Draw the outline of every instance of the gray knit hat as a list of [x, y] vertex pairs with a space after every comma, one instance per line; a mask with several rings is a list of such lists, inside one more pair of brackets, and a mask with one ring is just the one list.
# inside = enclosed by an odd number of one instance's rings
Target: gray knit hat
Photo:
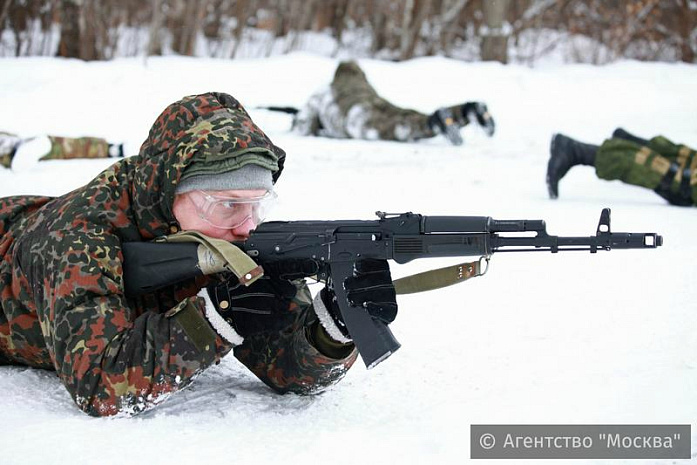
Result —
[[257, 189], [272, 190], [273, 186], [272, 175], [272, 171], [257, 164], [247, 164], [236, 170], [215, 174], [199, 174], [188, 176], [185, 171], [176, 189], [175, 194], [181, 194], [196, 190], [212, 191], [225, 190], [246, 190]]

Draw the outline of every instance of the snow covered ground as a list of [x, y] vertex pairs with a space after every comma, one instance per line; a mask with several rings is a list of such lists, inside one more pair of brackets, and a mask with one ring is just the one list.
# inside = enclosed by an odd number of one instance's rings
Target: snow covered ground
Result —
[[[254, 119], [288, 154], [287, 168], [277, 188], [281, 199], [273, 219], [372, 219], [374, 211], [491, 216], [499, 219], [544, 218], [552, 235], [593, 235], [602, 206], [612, 207], [614, 231], [659, 232], [666, 242], [659, 250], [553, 254], [495, 254], [488, 275], [458, 286], [399, 299], [400, 313], [392, 327], [403, 348], [370, 372], [359, 361], [343, 382], [316, 398], [274, 394], [231, 357], [199, 377], [193, 386], [150, 412], [131, 419], [93, 419], [79, 412], [53, 373], [15, 367], [0, 367], [0, 460], [3, 464], [228, 463], [422, 463], [459, 464], [468, 460], [470, 424], [614, 424], [691, 423], [697, 440], [697, 327], [695, 278], [697, 211], [670, 206], [649, 190], [597, 179], [591, 168], [574, 168], [561, 183], [559, 200], [548, 200], [544, 180], [550, 136], [559, 131], [587, 142], [599, 143], [618, 126], [645, 137], [661, 133], [676, 141], [697, 147], [697, 65], [624, 62], [602, 67], [575, 65], [530, 68], [427, 58], [401, 63], [360, 61], [376, 90], [397, 104], [430, 113], [436, 107], [469, 100], [485, 100], [497, 122], [497, 134], [490, 140], [474, 127], [464, 129], [465, 146], [453, 147], [441, 138], [410, 144], [302, 138], [289, 133], [290, 117], [254, 108], [263, 105], [301, 105], [315, 88], [329, 82], [337, 62], [303, 53], [262, 60], [223, 61], [183, 58], [122, 59], [95, 63], [41, 58], [0, 59], [0, 129], [28, 136], [46, 133], [69, 136], [92, 135], [123, 142], [134, 155], [159, 111], [182, 96], [211, 90], [229, 92], [247, 106]], [[28, 172], [16, 173], [0, 168], [0, 196], [23, 194], [59, 195], [80, 186], [109, 164], [107, 160], [46, 162]], [[393, 267], [394, 277], [458, 262], [437, 259]]]

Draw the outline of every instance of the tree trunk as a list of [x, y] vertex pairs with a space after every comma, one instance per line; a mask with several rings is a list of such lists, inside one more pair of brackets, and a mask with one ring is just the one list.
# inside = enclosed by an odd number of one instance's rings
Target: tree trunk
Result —
[[337, 43], [336, 48], [332, 56], [336, 56], [341, 48], [343, 37], [344, 28], [346, 23], [346, 17], [348, 9], [348, 0], [338, 0], [334, 9], [332, 16], [331, 26]]
[[456, 31], [459, 26], [458, 19], [462, 11], [468, 5], [468, 0], [443, 0], [441, 6], [440, 18], [441, 28], [439, 41], [440, 45], [440, 49], [446, 56], [450, 55]]
[[99, 17], [94, 0], [84, 0], [80, 8], [79, 31], [80, 40], [79, 49], [79, 58], [88, 61], [101, 59], [101, 55], [98, 44], [98, 37]]
[[74, 0], [62, 0], [61, 31], [57, 56], [67, 58], [80, 58], [80, 24], [81, 9]]
[[12, 0], [2, 0], [2, 7], [0, 7], [0, 36], [4, 30], [5, 21], [7, 17], [9, 10], [10, 5], [12, 2]]
[[196, 45], [199, 31], [200, 31], [207, 4], [207, 0], [188, 0], [186, 4], [183, 22], [183, 29], [178, 49], [179, 53], [186, 56], [194, 56], [196, 49]]
[[291, 7], [294, 11], [291, 15], [291, 31], [288, 32], [290, 40], [286, 39], [285, 49], [285, 53], [298, 49], [303, 32], [311, 29], [314, 13], [317, 0], [303, 0], [299, 2], [291, 3]]
[[209, 0], [199, 0], [197, 3], [197, 7], [194, 15], [190, 32], [189, 42], [189, 46], [187, 56], [194, 56], [196, 52], [198, 37], [203, 28], [203, 24], [208, 6]]
[[680, 40], [680, 60], [687, 63], [693, 63], [695, 60], [695, 51], [692, 47], [691, 40], [691, 35], [695, 27], [695, 18], [697, 14], [694, 9], [690, 5], [690, 0], [680, 0], [678, 8], [681, 10], [678, 19], [678, 32]]
[[244, 37], [244, 32], [249, 15], [250, 10], [249, 5], [249, 0], [238, 0], [235, 5], [235, 15], [237, 22], [234, 33], [234, 44], [230, 54], [230, 58], [235, 58]]
[[414, 0], [405, 0], [403, 7], [401, 24], [400, 29], [400, 59], [403, 60], [407, 59], [407, 51], [412, 40], [411, 31], [411, 26], [414, 16]]
[[201, 30], [203, 21], [207, 6], [207, 0], [190, 0], [181, 3], [178, 17], [172, 32], [173, 36], [173, 48], [176, 53], [186, 56], [193, 56], [196, 51], [196, 45], [199, 32]]
[[147, 56], [160, 55], [162, 54], [162, 50], [161, 31], [163, 22], [162, 5], [162, 0], [151, 0], [152, 15], [149, 32], [147, 51]]
[[507, 63], [508, 59], [507, 51], [508, 39], [507, 32], [504, 28], [505, 23], [509, 6], [509, 0], [483, 0], [483, 12], [485, 27], [483, 33], [480, 54], [483, 61], [498, 61], [502, 63]]
[[407, 32], [409, 37], [406, 48], [401, 49], [403, 60], [414, 58], [417, 46], [421, 39], [421, 34], [424, 23], [430, 18], [433, 18], [432, 13], [433, 7], [432, 0], [417, 0], [415, 3], [415, 7], [412, 13], [412, 17], [411, 24]]
[[371, 5], [369, 19], [373, 35], [373, 39], [371, 45], [371, 53], [374, 54], [385, 48], [387, 41], [386, 37], [387, 35], [387, 18], [381, 7], [379, 0], [372, 0]]

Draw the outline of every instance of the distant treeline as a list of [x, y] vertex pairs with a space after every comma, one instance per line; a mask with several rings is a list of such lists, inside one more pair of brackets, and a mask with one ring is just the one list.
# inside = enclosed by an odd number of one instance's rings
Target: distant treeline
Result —
[[115, 57], [172, 54], [229, 58], [270, 55], [297, 50], [311, 50], [337, 56], [346, 55], [402, 60], [420, 56], [440, 55], [468, 60], [532, 62], [564, 44], [566, 48], [565, 60], [600, 63], [622, 58], [694, 62], [697, 48], [697, 0], [269, 0], [0, 0], [0, 54], [6, 56], [51, 55], [89, 60], [103, 60]]

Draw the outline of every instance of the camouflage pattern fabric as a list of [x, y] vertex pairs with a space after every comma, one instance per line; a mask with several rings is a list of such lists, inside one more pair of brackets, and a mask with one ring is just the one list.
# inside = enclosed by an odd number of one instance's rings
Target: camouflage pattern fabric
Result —
[[303, 280], [289, 281], [265, 276], [245, 290], [238, 288], [235, 292], [240, 299], [243, 293], [253, 296], [272, 291], [279, 305], [267, 314], [245, 311], [238, 311], [234, 318], [236, 327], [245, 335], [244, 343], [234, 348], [234, 355], [266, 384], [278, 392], [290, 392], [309, 394], [319, 391], [341, 379], [357, 358], [355, 347], [340, 360], [327, 357], [316, 348], [319, 344], [308, 345], [308, 339], [314, 341], [312, 331], [318, 329], [314, 323], [318, 320], [314, 312], [309, 310], [312, 304], [312, 297], [307, 286]]
[[17, 146], [21, 141], [19, 137], [14, 134], [8, 133], [9, 132], [0, 131], [0, 166], [7, 168], [10, 168], [13, 155], [16, 150]]
[[[41, 161], [46, 160], [68, 159], [81, 158], [105, 158], [109, 157], [109, 145], [106, 139], [90, 137], [72, 138], [52, 136], [48, 136], [51, 143], [51, 149], [48, 154], [40, 158]], [[0, 165], [10, 169], [11, 166], [12, 156], [17, 145], [21, 144], [22, 140], [10, 134], [0, 132]], [[10, 150], [2, 144], [3, 136], [8, 136], [7, 139], [11, 137], [16, 141], [16, 145]]]
[[70, 138], [65, 137], [49, 136], [52, 146], [50, 152], [39, 160], [46, 160], [84, 158], [107, 158], [109, 155], [109, 145], [105, 139], [92, 137]]
[[[93, 416], [138, 413], [163, 401], [167, 396], [189, 384], [195, 376], [230, 352], [233, 346], [214, 332], [204, 315], [204, 300], [195, 294], [208, 283], [206, 279], [188, 281], [135, 299], [124, 296], [121, 243], [131, 241], [147, 241], [180, 229], [172, 211], [175, 188], [185, 168], [194, 160], [225, 155], [253, 147], [266, 154], [278, 166], [273, 179], [281, 174], [285, 156], [251, 120], [239, 103], [227, 94], [212, 93], [187, 97], [167, 107], [154, 124], [138, 155], [115, 163], [83, 187], [57, 198], [21, 196], [0, 199], [0, 362], [55, 370], [79, 408]], [[303, 326], [311, 309], [303, 292], [288, 308], [294, 317], [286, 326], [273, 328], [237, 347], [238, 357], [262, 379], [278, 391], [313, 392], [338, 380], [355, 359], [355, 354], [340, 361], [320, 355], [308, 341]]]
[[[595, 161], [596, 173], [599, 178], [610, 180], [620, 180], [627, 183], [652, 189], [656, 189], [669, 172], [673, 173], [669, 188], [671, 192], [677, 193], [683, 185], [688, 184], [693, 204], [697, 204], [697, 158], [695, 150], [684, 145], [674, 143], [662, 136], [657, 136], [650, 140], [647, 146], [643, 146], [634, 142], [617, 138], [608, 139], [599, 147]], [[683, 181], [684, 172], [688, 174], [689, 178]]]
[[413, 110], [397, 107], [378, 95], [367, 79], [364, 73], [356, 63], [352, 61], [340, 63], [329, 88], [314, 94], [294, 118], [293, 130], [304, 135], [320, 135], [338, 138], [349, 138], [377, 140], [411, 141], [424, 138], [434, 137], [436, 134], [428, 123], [428, 115]]
[[11, 162], [12, 158], [10, 153], [0, 153], [0, 166], [4, 167], [5, 168], [10, 168], [11, 166]]

